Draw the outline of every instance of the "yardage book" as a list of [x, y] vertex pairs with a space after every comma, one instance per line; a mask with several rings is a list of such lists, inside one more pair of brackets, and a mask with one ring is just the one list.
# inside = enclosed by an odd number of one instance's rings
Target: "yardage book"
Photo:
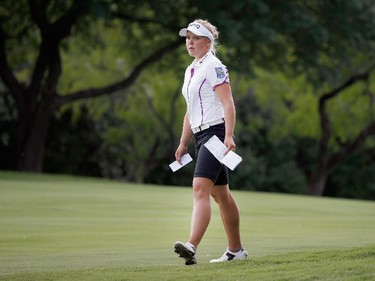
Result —
[[232, 170], [234, 170], [238, 164], [242, 161], [242, 159], [239, 155], [232, 151], [230, 151], [225, 155], [227, 148], [223, 142], [221, 142], [219, 138], [215, 135], [211, 137], [209, 141], [208, 141], [204, 144], [209, 151], [223, 164], [225, 165]]
[[192, 161], [190, 154], [186, 153], [188, 154], [183, 155], [180, 160], [181, 161], [181, 165], [179, 162], [175, 161], [169, 165], [172, 171], [174, 172], [178, 170], [187, 164]]

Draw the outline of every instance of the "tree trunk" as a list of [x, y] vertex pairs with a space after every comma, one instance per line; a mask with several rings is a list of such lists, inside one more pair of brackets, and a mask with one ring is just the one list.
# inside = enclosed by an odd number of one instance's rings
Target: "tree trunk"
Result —
[[[19, 117], [18, 135], [19, 139], [18, 146], [18, 170], [29, 172], [42, 172], [43, 168], [43, 164], [45, 141], [50, 121], [54, 108], [54, 104], [52, 99], [46, 99], [38, 105], [37, 110], [31, 112], [30, 114], [26, 113], [22, 113]], [[26, 112], [30, 112], [28, 109]]]
[[321, 196], [323, 195], [328, 175], [328, 171], [327, 170], [323, 168], [320, 168], [311, 176], [308, 187], [309, 193], [310, 195]]

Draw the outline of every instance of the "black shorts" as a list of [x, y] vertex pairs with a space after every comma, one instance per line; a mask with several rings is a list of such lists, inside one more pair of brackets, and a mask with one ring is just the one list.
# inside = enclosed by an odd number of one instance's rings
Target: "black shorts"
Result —
[[195, 139], [195, 147], [196, 165], [194, 173], [194, 177], [202, 177], [210, 179], [214, 182], [215, 185], [224, 185], [229, 184], [229, 177], [227, 167], [219, 162], [209, 151], [204, 145], [214, 134], [222, 141], [224, 141], [225, 135], [225, 124], [223, 123], [211, 127], [203, 131], [199, 132], [194, 135]]

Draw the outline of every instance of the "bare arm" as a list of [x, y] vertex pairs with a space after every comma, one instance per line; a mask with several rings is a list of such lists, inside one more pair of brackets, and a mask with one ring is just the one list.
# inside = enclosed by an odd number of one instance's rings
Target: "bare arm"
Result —
[[186, 112], [183, 123], [183, 128], [181, 136], [179, 145], [175, 153], [175, 157], [177, 161], [180, 161], [181, 157], [185, 154], [187, 153], [189, 142], [190, 144], [193, 134], [191, 128], [190, 123], [188, 119], [187, 113]]
[[225, 138], [224, 143], [228, 148], [227, 153], [231, 150], [235, 151], [236, 147], [234, 140], [234, 131], [236, 119], [236, 113], [232, 94], [230, 84], [225, 83], [225, 84], [220, 85], [215, 88], [215, 92], [219, 97], [224, 109], [225, 119], [225, 127], [226, 129], [225, 134]]

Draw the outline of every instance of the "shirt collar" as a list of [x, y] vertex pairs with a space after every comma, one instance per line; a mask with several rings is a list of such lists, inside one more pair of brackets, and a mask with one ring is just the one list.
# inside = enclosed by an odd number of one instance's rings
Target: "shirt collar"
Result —
[[199, 66], [203, 65], [204, 61], [209, 57], [213, 55], [211, 51], [208, 51], [199, 61], [195, 61], [194, 59], [193, 64], [193, 66], [196, 67], [201, 67]]

